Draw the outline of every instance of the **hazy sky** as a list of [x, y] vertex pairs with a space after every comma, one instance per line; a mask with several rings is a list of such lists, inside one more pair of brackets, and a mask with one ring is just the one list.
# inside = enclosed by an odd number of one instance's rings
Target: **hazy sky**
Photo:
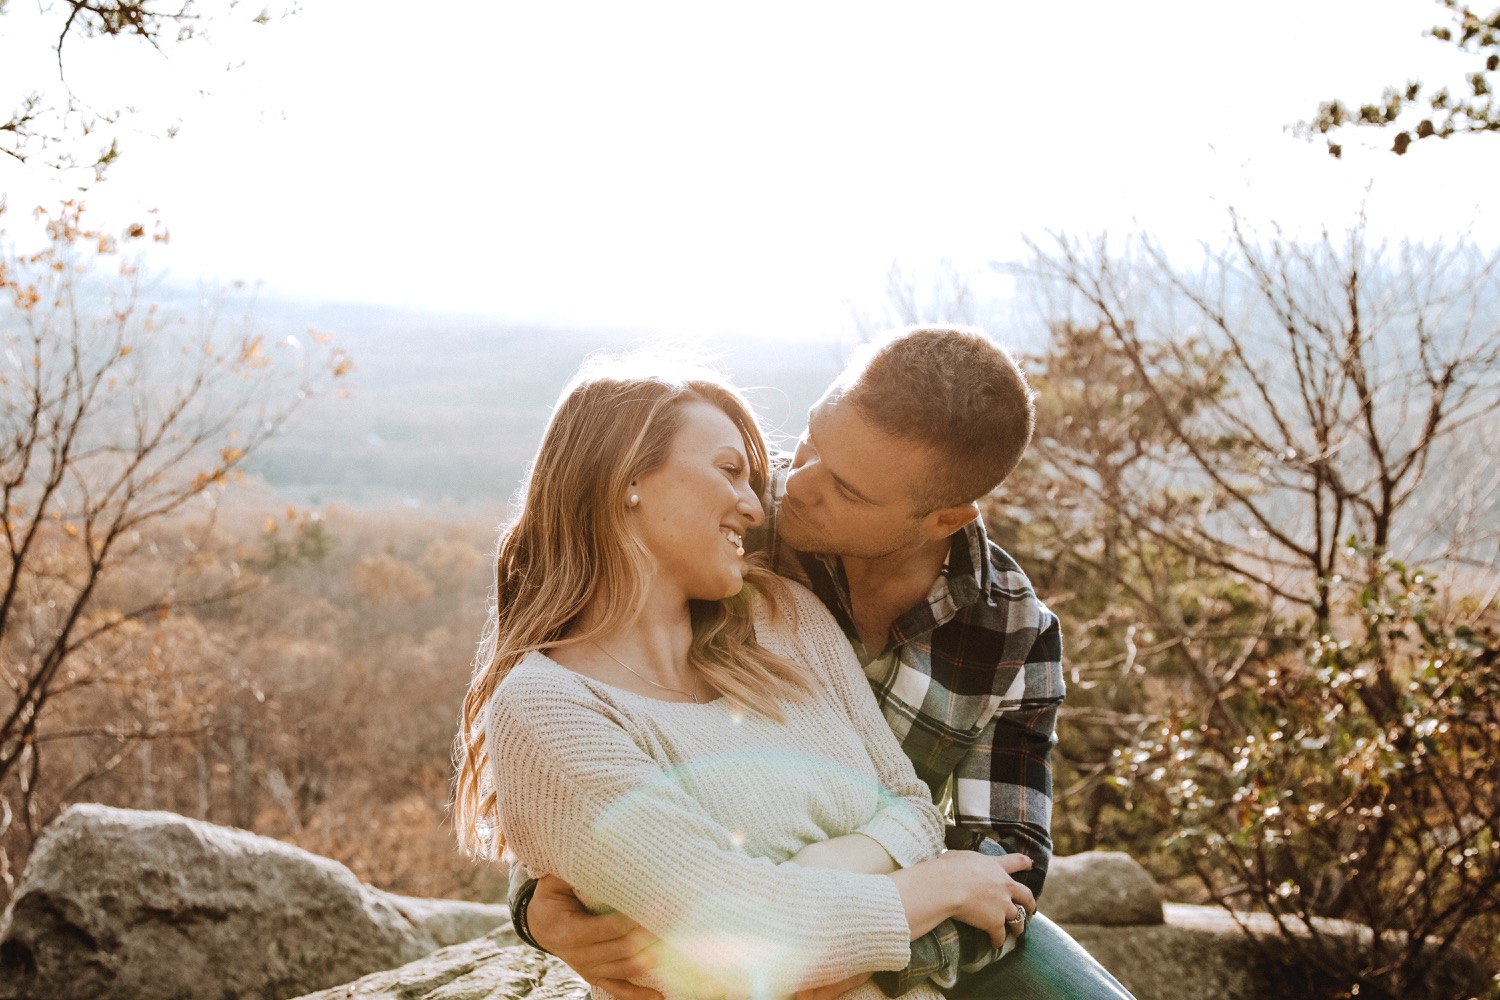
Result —
[[[1022, 237], [1147, 229], [1184, 248], [1222, 232], [1228, 205], [1264, 225], [1343, 228], [1363, 198], [1382, 232], [1436, 239], [1470, 229], [1486, 244], [1500, 243], [1500, 226], [1476, 207], [1500, 166], [1500, 142], [1488, 137], [1416, 145], [1405, 159], [1354, 147], [1341, 163], [1285, 131], [1326, 97], [1375, 98], [1384, 84], [1447, 66], [1443, 46], [1419, 37], [1443, 12], [1424, 0], [1001, 3], [550, 3], [303, 0], [300, 14], [251, 31], [220, 30], [220, 47], [85, 66], [83, 45], [70, 77], [81, 94], [136, 101], [152, 116], [184, 118], [175, 140], [133, 134], [107, 181], [88, 196], [93, 207], [121, 217], [158, 206], [174, 233], [167, 264], [175, 277], [264, 278], [270, 294], [485, 314], [503, 320], [637, 327], [722, 336], [751, 331], [833, 336], [850, 326], [850, 311], [876, 308], [892, 261], [923, 274], [944, 259], [983, 286], [989, 261], [1022, 257]], [[47, 66], [49, 40], [30, 37], [33, 56], [17, 57], [37, 0], [16, 0], [1, 20], [0, 92], [7, 100]], [[0, 172], [13, 209], [57, 192], [8, 161]]]

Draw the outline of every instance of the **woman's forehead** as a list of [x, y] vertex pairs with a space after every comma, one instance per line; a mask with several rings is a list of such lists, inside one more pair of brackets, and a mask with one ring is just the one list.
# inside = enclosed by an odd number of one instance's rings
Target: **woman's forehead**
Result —
[[742, 452], [745, 448], [744, 437], [739, 427], [723, 410], [711, 403], [701, 400], [691, 400], [683, 404], [679, 425], [673, 442], [673, 446], [708, 450], [726, 446]]

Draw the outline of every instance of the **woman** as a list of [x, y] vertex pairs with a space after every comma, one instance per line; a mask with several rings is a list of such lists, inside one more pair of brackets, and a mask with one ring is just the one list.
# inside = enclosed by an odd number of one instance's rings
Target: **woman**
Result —
[[669, 999], [719, 988], [731, 996], [777, 996], [907, 964], [909, 942], [950, 916], [986, 928], [998, 945], [1015, 910], [1002, 886], [1007, 859], [941, 850], [943, 820], [884, 722], [846, 639], [815, 597], [744, 560], [743, 535], [764, 518], [758, 497], [767, 479], [766, 445], [747, 405], [731, 387], [711, 375], [672, 379], [594, 366], [565, 390], [534, 463], [518, 515], [502, 532], [497, 559], [496, 596], [463, 712], [457, 750], [456, 826], [466, 849], [489, 857], [508, 847], [534, 875], [559, 874], [589, 906], [618, 909], [664, 941], [668, 951], [656, 984]]

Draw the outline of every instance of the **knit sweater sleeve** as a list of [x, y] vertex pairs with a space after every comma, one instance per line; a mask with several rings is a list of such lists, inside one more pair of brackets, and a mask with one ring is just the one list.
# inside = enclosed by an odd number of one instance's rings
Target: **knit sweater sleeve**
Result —
[[670, 949], [713, 977], [731, 996], [785, 995], [805, 986], [827, 984], [857, 972], [901, 969], [909, 962], [909, 928], [895, 883], [886, 877], [799, 866], [749, 856], [737, 839], [679, 787], [633, 736], [632, 723], [560, 670], [517, 668], [498, 691], [490, 727], [490, 752], [506, 841], [534, 874], [556, 874], [572, 885], [585, 905], [617, 909], [666, 942]]
[[919, 777], [884, 718], [851, 645], [828, 609], [808, 589], [789, 581], [796, 603], [797, 623], [795, 640], [804, 652], [798, 659], [808, 663], [818, 676], [818, 681], [843, 707], [873, 763], [880, 786], [879, 806], [872, 818], [856, 830], [879, 843], [902, 868], [936, 857], [944, 847], [945, 818], [933, 802], [929, 788]]

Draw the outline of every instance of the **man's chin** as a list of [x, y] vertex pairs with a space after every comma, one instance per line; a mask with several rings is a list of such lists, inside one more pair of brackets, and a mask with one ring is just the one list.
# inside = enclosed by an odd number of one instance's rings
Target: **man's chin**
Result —
[[778, 526], [778, 533], [782, 543], [800, 552], [823, 555], [830, 553], [827, 536], [810, 528], [803, 524], [784, 520]]

